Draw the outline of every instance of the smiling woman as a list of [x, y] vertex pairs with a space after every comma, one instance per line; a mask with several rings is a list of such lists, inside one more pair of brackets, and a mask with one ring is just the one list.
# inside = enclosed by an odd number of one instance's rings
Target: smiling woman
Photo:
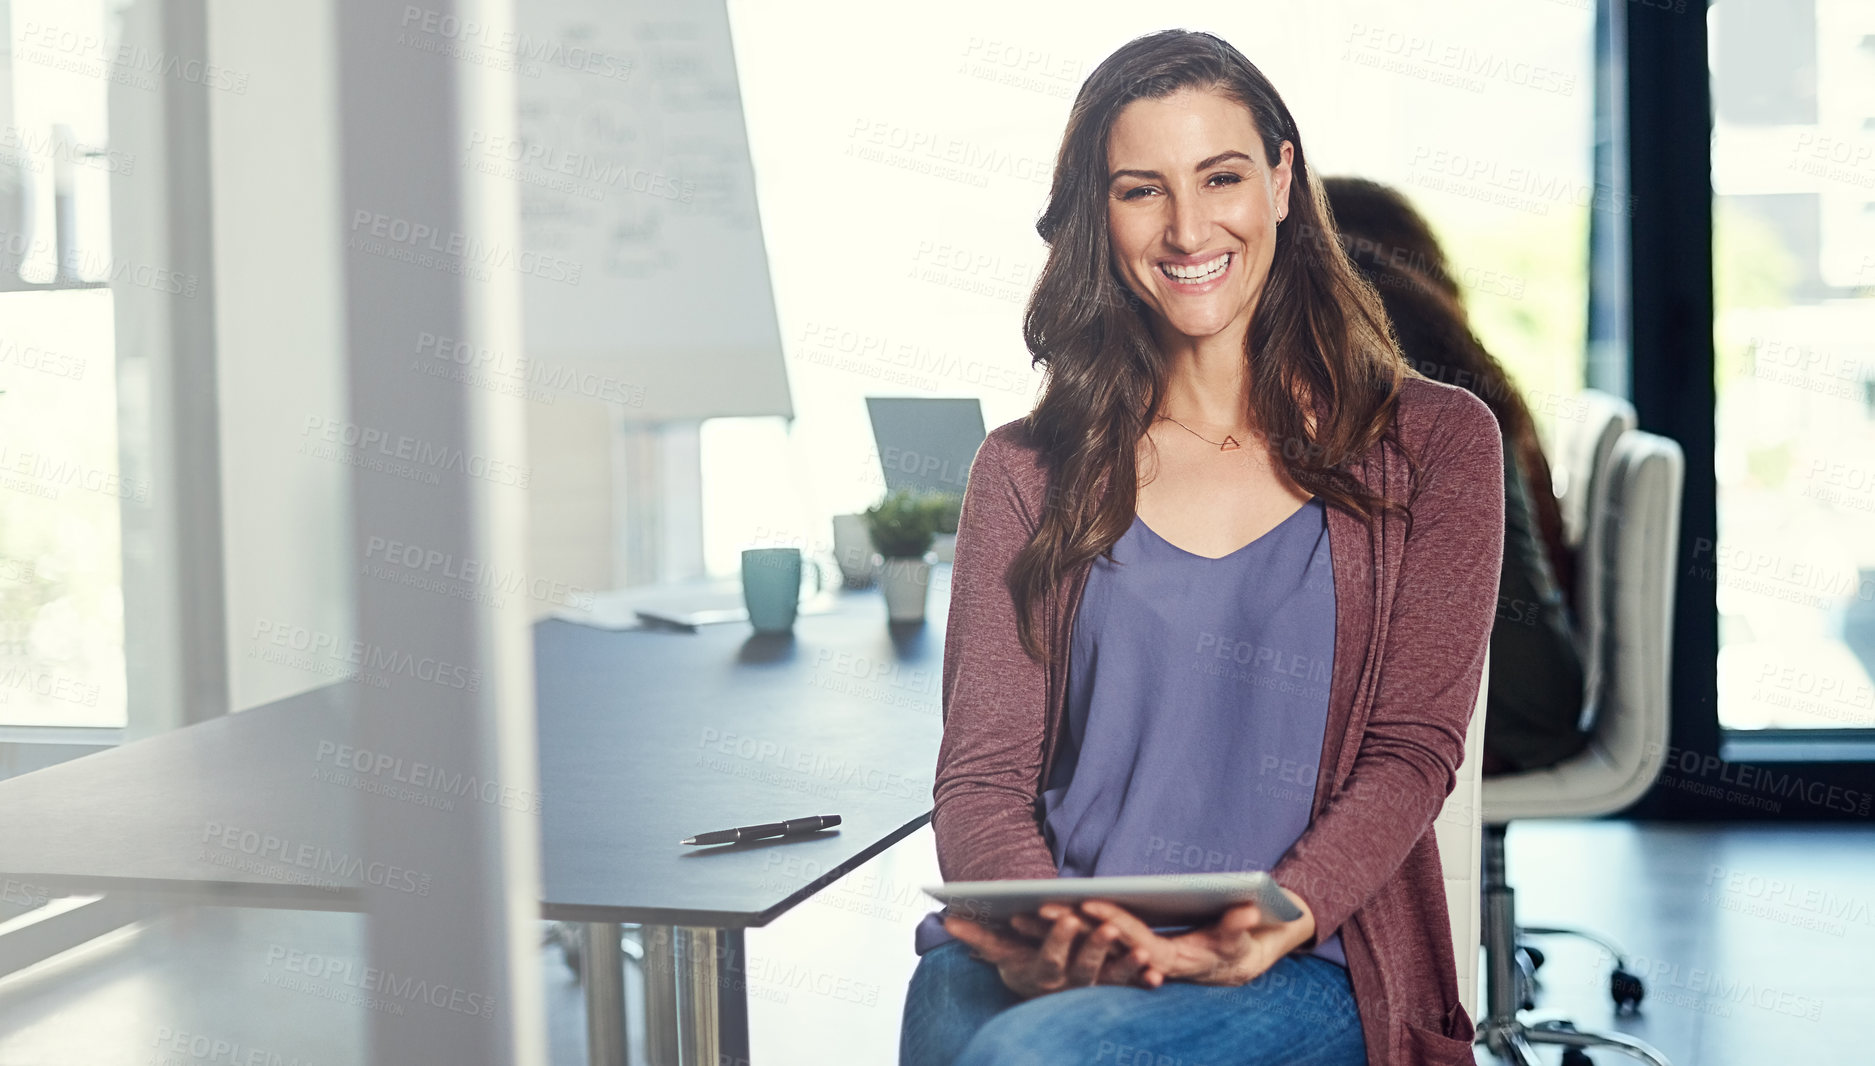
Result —
[[[1125, 45], [1090, 75], [1071, 111], [1049, 203], [1036, 229], [1051, 248], [1024, 320], [1027, 346], [1048, 375], [1042, 399], [1027, 420], [1066, 498], [1043, 515], [1041, 533], [1019, 556], [1013, 575], [1024, 647], [1040, 653], [1029, 609], [1062, 574], [1111, 548], [1137, 516], [1170, 540], [1218, 556], [1270, 529], [1313, 495], [1365, 513], [1389, 505], [1337, 467], [1380, 439], [1406, 369], [1391, 342], [1381, 306], [1332, 240], [1295, 123], [1274, 86], [1234, 48], [1209, 34], [1167, 31]], [[1265, 448], [1231, 448], [1256, 438]]]
[[[1331, 1066], [1470, 1063], [1473, 1026], [1459, 998], [1433, 820], [1454, 784], [1492, 622], [1503, 533], [1500, 435], [1488, 408], [1468, 392], [1425, 380], [1402, 360], [1373, 289], [1356, 275], [1331, 227], [1293, 119], [1274, 87], [1240, 52], [1210, 34], [1171, 30], [1132, 40], [1094, 69], [1074, 102], [1039, 231], [1051, 250], [1026, 310], [1025, 341], [1047, 380], [1034, 411], [989, 433], [972, 469], [959, 519], [943, 677], [945, 723], [931, 818], [943, 877], [950, 881], [1180, 873], [1183, 854], [1231, 856], [1237, 869], [1267, 870], [1303, 913], [1284, 923], [1242, 904], [1197, 929], [1153, 928], [1108, 902], [1049, 907], [1004, 929], [934, 913], [917, 930], [920, 961], [907, 994], [899, 1060], [906, 1065], [1096, 1062], [1109, 1053], [1228, 1066], [1301, 1062]], [[1257, 768], [1304, 767], [1313, 789], [1259, 788]], [[1214, 661], [1225, 647], [1250, 649], [1227, 669]]]

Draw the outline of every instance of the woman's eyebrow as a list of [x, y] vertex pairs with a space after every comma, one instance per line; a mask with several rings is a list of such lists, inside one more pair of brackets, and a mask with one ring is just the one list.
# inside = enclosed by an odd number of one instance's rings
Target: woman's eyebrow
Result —
[[[1202, 171], [1223, 162], [1233, 159], [1239, 159], [1249, 162], [1250, 158], [1246, 153], [1235, 150], [1228, 150], [1201, 161], [1193, 168], [1195, 172]], [[1157, 171], [1136, 169], [1121, 169], [1110, 173], [1110, 184], [1122, 177], [1132, 176], [1150, 180], [1164, 180], [1164, 175]]]

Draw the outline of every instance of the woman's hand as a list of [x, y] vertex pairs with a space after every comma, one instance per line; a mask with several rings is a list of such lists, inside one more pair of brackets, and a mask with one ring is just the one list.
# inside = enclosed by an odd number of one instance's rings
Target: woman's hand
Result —
[[1033, 939], [1012, 936], [966, 919], [947, 917], [943, 927], [953, 936], [971, 946], [974, 955], [996, 966], [1005, 985], [1025, 1000], [1067, 988], [1104, 984], [1133, 984], [1148, 988], [1144, 973], [1144, 953], [1116, 943], [1122, 931], [1111, 923], [1090, 923], [1068, 906], [1047, 903], [1038, 911], [1041, 916], [1017, 915], [1011, 921], [1017, 932]]
[[1315, 934], [1314, 914], [1304, 900], [1285, 889], [1284, 893], [1303, 911], [1301, 918], [1288, 922], [1269, 921], [1255, 902], [1232, 906], [1213, 924], [1164, 938], [1125, 909], [1105, 901], [1083, 901], [1081, 909], [1106, 927], [1118, 928], [1120, 942], [1146, 954], [1143, 977], [1149, 987], [1157, 987], [1164, 979], [1183, 979], [1202, 984], [1241, 985], [1255, 979]]

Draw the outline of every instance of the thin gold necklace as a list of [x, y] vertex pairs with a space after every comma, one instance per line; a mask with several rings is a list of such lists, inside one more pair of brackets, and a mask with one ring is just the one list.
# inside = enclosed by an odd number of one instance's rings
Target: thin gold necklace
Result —
[[1233, 435], [1227, 435], [1223, 441], [1215, 441], [1205, 437], [1178, 420], [1166, 414], [1160, 414], [1158, 418], [1171, 421], [1200, 439], [1219, 447], [1221, 451], [1236, 450], [1242, 446]]

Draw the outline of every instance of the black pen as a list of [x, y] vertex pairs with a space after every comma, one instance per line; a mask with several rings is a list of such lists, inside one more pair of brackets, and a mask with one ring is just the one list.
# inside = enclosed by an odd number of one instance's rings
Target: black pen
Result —
[[681, 841], [680, 844], [706, 845], [743, 842], [757, 839], [804, 834], [841, 824], [840, 815], [820, 815], [704, 833]]

